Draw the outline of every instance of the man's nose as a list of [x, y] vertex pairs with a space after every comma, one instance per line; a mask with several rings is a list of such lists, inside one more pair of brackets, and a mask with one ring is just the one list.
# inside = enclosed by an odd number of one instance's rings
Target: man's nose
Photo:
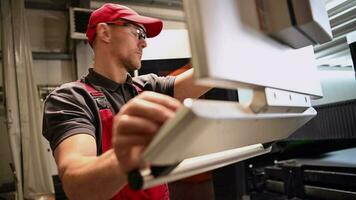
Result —
[[142, 49], [143, 48], [147, 47], [147, 43], [145, 39], [140, 39], [139, 41], [139, 45]]

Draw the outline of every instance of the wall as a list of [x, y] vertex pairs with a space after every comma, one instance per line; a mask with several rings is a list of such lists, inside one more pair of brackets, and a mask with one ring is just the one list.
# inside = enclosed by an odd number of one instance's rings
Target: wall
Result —
[[[4, 99], [0, 101], [0, 187], [5, 183], [10, 183], [14, 181], [13, 178], [12, 172], [9, 165], [12, 161], [8, 135], [7, 130], [5, 118], [4, 98], [3, 93], [4, 90], [3, 85], [3, 74], [2, 59], [0, 59], [0, 98]], [[0, 22], [0, 38], [2, 38], [2, 30], [1, 19]], [[0, 50], [2, 50], [2, 46], [0, 42]]]
[[[13, 176], [9, 163], [13, 162], [12, 161], [8, 135], [7, 130], [5, 115], [4, 101], [3, 103], [0, 99], [0, 187], [4, 184], [13, 182]], [[3, 87], [3, 79], [2, 80], [3, 75], [2, 68], [2, 64], [0, 64], [0, 87]], [[0, 95], [3, 95], [2, 91], [1, 93], [0, 91]], [[0, 97], [0, 98], [4, 98], [4, 96]], [[1, 89], [4, 90], [3, 88]]]
[[[34, 80], [37, 87], [58, 86], [66, 82], [72, 81], [76, 79], [75, 72], [75, 66], [72, 59], [68, 37], [68, 19], [67, 12], [57, 11], [47, 11], [42, 10], [26, 9], [26, 14], [30, 27], [30, 39], [32, 52], [39, 53], [43, 53], [46, 55], [39, 59], [34, 58], [33, 63], [33, 70]], [[57, 174], [57, 168], [47, 141], [44, 146], [48, 153], [48, 162], [50, 163], [51, 169], [53, 175]]]
[[12, 172], [9, 163], [13, 162], [12, 161], [11, 154], [9, 143], [9, 139], [7, 133], [7, 128], [5, 122], [5, 118], [4, 116], [0, 116], [0, 164], [0, 186], [5, 183], [10, 183], [14, 181], [13, 178]]
[[36, 83], [36, 85], [60, 85], [60, 84], [74, 80], [72, 61], [64, 60], [34, 60], [33, 62], [34, 66], [33, 70]]
[[74, 66], [71, 58], [67, 59], [59, 59], [54, 56], [61, 55], [71, 55], [70, 52], [68, 40], [68, 18], [67, 13], [59, 11], [46, 11], [42, 10], [26, 9], [26, 15], [29, 21], [30, 27], [30, 34], [31, 48], [33, 52], [39, 52], [48, 54], [47, 60], [45, 57], [40, 60], [36, 59], [33, 62], [34, 79], [35, 79], [37, 85], [59, 85], [63, 83], [71, 81], [75, 79]]

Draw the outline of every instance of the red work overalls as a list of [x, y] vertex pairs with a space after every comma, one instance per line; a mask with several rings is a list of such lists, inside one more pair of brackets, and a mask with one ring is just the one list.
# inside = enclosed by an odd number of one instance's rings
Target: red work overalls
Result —
[[[154, 187], [149, 189], [137, 191], [131, 190], [127, 185], [122, 189], [111, 200], [169, 200], [169, 193], [167, 185], [162, 185]], [[112, 148], [111, 142], [112, 132], [112, 128], [113, 114], [109, 107], [100, 109], [100, 115], [101, 123], [102, 131], [101, 129], [102, 139], [102, 153]], [[106, 98], [102, 92], [98, 91], [91, 86], [87, 84], [81, 82], [85, 87], [86, 89], [91, 95], [95, 100], [99, 98]]]

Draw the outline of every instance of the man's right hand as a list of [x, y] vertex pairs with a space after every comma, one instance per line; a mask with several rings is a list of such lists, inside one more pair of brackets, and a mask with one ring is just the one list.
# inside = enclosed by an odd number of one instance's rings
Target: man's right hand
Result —
[[145, 91], [133, 99], [123, 106], [118, 114], [114, 117], [112, 143], [114, 151], [122, 169], [126, 173], [145, 164], [146, 163], [140, 163], [140, 158], [146, 146], [148, 145], [163, 123], [167, 120], [174, 117], [176, 112], [182, 105], [179, 101], [171, 97], [157, 93]]

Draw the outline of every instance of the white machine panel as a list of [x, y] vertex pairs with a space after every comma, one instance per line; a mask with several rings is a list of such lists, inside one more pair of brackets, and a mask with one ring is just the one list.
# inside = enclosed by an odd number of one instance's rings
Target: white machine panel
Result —
[[187, 30], [183, 29], [173, 29], [171, 30], [163, 30], [157, 37], [151, 38], [146, 39], [147, 43], [147, 47], [143, 49], [143, 55], [142, 60], [151, 60], [166, 59], [189, 58], [191, 57], [188, 34]]
[[153, 140], [144, 152], [143, 160], [150, 164], [159, 166], [176, 164], [185, 159], [231, 149], [238, 148], [261, 143], [267, 143], [286, 138], [296, 130], [316, 115], [316, 111], [311, 107], [301, 113], [254, 113], [249, 107], [241, 105], [235, 102], [229, 102], [209, 100], [193, 100], [189, 99], [184, 102], [185, 106], [178, 112], [176, 117], [165, 123]]
[[322, 92], [319, 80], [317, 74], [317, 69], [314, 62], [314, 55], [312, 46], [305, 47], [300, 49], [294, 49], [280, 43], [259, 31], [259, 21], [255, 1], [247, 0], [184, 0], [184, 2], [191, 46], [193, 65], [195, 69], [195, 73], [200, 82], [207, 85], [218, 86], [226, 88], [247, 87], [268, 87], [297, 92], [318, 97], [322, 96]]

